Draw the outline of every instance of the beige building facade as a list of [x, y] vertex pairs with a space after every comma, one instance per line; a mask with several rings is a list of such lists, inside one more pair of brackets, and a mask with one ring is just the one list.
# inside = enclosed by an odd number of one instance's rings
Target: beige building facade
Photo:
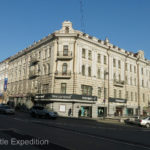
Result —
[[6, 103], [8, 100], [7, 86], [8, 80], [8, 63], [10, 58], [7, 58], [7, 59], [1, 62], [0, 63], [0, 103]]
[[105, 115], [110, 116], [136, 115], [146, 113], [146, 109], [149, 105], [150, 97], [150, 61], [144, 58], [144, 53], [141, 49], [136, 53], [129, 52], [111, 44], [107, 38], [103, 41], [89, 35], [73, 29], [71, 21], [64, 21], [60, 30], [56, 31], [13, 56], [11, 58], [8, 65], [8, 85], [9, 101], [14, 102], [15, 105], [24, 105], [29, 108], [35, 104], [43, 105], [57, 111], [60, 116], [71, 116], [76, 117], [80, 116], [97, 118]]

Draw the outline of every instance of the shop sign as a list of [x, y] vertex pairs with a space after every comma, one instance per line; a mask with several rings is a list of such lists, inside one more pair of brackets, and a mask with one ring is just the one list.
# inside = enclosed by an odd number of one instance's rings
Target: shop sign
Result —
[[97, 101], [97, 97], [95, 96], [87, 96], [72, 94], [37, 94], [35, 97], [35, 99], [71, 99], [84, 100], [93, 101]]
[[125, 99], [113, 98], [109, 98], [109, 102], [120, 103], [126, 103], [128, 101]]

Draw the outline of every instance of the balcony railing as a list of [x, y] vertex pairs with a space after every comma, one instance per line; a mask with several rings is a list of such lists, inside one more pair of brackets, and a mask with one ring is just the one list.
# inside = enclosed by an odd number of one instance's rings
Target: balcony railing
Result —
[[63, 51], [59, 51], [58, 53], [57, 51], [57, 59], [68, 60], [72, 59], [72, 53], [73, 52], [69, 51], [67, 53]]
[[35, 65], [39, 62], [39, 59], [35, 57], [31, 57], [30, 64], [30, 66]]
[[72, 78], [71, 77], [71, 71], [69, 71], [64, 73], [56, 71], [55, 74], [55, 78], [66, 79]]
[[120, 87], [124, 86], [125, 82], [123, 81], [118, 80], [114, 80], [114, 86], [122, 86]]
[[29, 73], [29, 79], [32, 79], [37, 77], [38, 75], [39, 77], [38, 71], [34, 70], [30, 70]]

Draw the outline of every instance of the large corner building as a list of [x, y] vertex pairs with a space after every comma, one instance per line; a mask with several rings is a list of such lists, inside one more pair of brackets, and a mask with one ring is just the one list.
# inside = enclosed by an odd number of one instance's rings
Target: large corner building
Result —
[[146, 113], [146, 108], [148, 108], [150, 97], [150, 62], [144, 58], [144, 53], [141, 49], [136, 53], [129, 52], [110, 43], [107, 38], [103, 41], [89, 35], [73, 29], [71, 21], [64, 21], [61, 29], [49, 35], [11, 57], [8, 64], [8, 87], [7, 91], [9, 95], [9, 101], [14, 103], [16, 105], [25, 105], [29, 108], [34, 104], [43, 105], [57, 111], [60, 116], [66, 116], [71, 115], [75, 117], [81, 116], [97, 118], [106, 115], [110, 116], [119, 115], [133, 115]]

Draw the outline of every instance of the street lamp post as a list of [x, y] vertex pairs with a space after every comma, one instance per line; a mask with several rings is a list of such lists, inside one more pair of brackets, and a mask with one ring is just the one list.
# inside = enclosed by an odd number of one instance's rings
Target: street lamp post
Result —
[[[104, 119], [105, 119], [105, 113], [106, 113], [106, 109], [105, 109], [105, 102], [106, 102], [106, 89], [105, 89], [105, 80], [106, 80], [106, 76], [108, 75], [108, 72], [105, 71], [104, 73], [104, 100], [103, 101], [104, 102]], [[108, 88], [109, 88], [109, 87]], [[109, 89], [108, 89], [109, 90]]]

